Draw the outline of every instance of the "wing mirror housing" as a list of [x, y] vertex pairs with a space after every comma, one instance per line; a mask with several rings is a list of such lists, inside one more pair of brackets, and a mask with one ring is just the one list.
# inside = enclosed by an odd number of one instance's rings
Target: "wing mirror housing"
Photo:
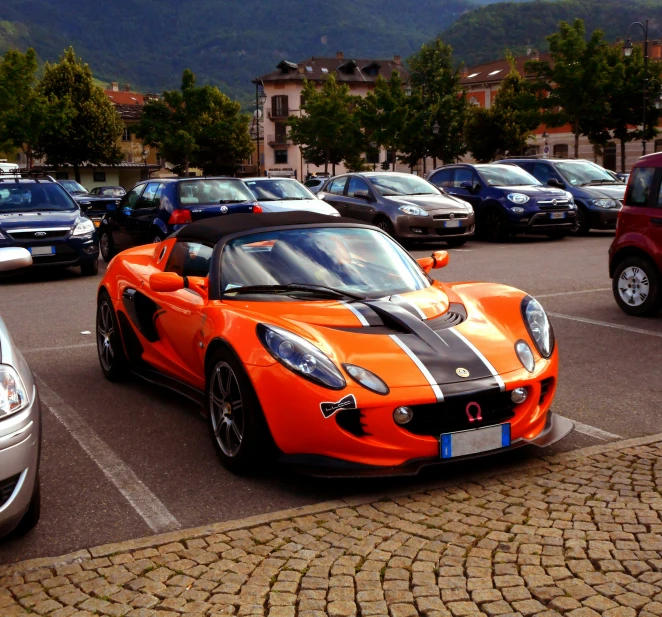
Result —
[[448, 265], [449, 261], [449, 255], [447, 251], [436, 251], [429, 257], [421, 258], [416, 261], [423, 269], [427, 273], [433, 269], [439, 269]]
[[356, 190], [354, 193], [354, 197], [357, 198], [368, 200], [370, 201], [372, 198], [370, 192], [367, 190]]
[[547, 185], [554, 187], [563, 189], [564, 188], [565, 188], [562, 182], [555, 178], [549, 178], [547, 182]]
[[177, 291], [186, 287], [185, 278], [173, 272], [157, 272], [150, 276], [149, 281], [151, 289], [156, 292], [168, 293]]
[[0, 272], [6, 273], [28, 267], [33, 264], [32, 255], [27, 249], [19, 247], [7, 247], [5, 248], [0, 248]]
[[473, 193], [477, 193], [480, 189], [481, 187], [479, 183], [474, 183], [466, 181], [460, 184], [460, 188], [464, 189], [468, 191], [473, 194]]

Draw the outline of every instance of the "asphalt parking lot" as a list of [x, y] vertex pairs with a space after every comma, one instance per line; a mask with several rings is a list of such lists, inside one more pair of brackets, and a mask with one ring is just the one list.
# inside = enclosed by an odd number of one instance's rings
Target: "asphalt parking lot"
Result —
[[[0, 313], [38, 378], [44, 409], [42, 467], [42, 520], [27, 537], [0, 541], [0, 563], [71, 552], [81, 547], [117, 541], [161, 531], [223, 521], [397, 485], [415, 487], [429, 480], [470, 477], [471, 471], [489, 466], [507, 466], [542, 453], [528, 448], [509, 455], [429, 470], [415, 478], [358, 481], [320, 481], [297, 476], [282, 468], [268, 468], [260, 475], [244, 479], [231, 474], [219, 465], [205, 423], [194, 404], [139, 381], [114, 385], [102, 379], [95, 348], [95, 291], [100, 277], [82, 278], [73, 271], [34, 271], [23, 277], [0, 282]], [[450, 266], [433, 274], [442, 280], [489, 280], [514, 285], [536, 296], [551, 315], [561, 353], [560, 381], [554, 411], [577, 422], [577, 431], [548, 452], [564, 450], [661, 432], [662, 400], [662, 319], [631, 318], [620, 312], [612, 298], [607, 270], [607, 251], [613, 235], [598, 232], [588, 237], [555, 241], [525, 237], [502, 245], [471, 242], [461, 249], [452, 249]], [[416, 258], [444, 245], [413, 248]]]

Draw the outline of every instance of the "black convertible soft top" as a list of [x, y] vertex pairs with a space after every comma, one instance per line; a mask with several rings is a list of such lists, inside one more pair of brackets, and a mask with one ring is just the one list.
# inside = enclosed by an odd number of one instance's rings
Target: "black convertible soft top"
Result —
[[322, 226], [343, 224], [353, 226], [362, 225], [355, 220], [325, 215], [307, 211], [291, 211], [279, 213], [242, 213], [226, 215], [200, 220], [186, 226], [177, 232], [177, 239], [184, 241], [191, 241], [214, 245], [225, 237], [235, 234], [256, 231], [267, 231], [272, 227], [295, 226]]

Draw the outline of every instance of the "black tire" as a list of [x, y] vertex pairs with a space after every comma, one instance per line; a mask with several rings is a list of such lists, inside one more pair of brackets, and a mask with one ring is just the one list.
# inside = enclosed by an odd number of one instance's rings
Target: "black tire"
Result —
[[40, 478], [39, 473], [37, 473], [30, 503], [28, 509], [12, 534], [18, 536], [22, 536], [34, 528], [38, 523], [40, 519], [41, 503]]
[[477, 233], [483, 239], [492, 242], [504, 242], [509, 238], [510, 232], [508, 220], [506, 216], [495, 207], [491, 207], [486, 210], [477, 222]]
[[450, 238], [446, 239], [446, 242], [448, 246], [453, 248], [462, 246], [466, 244], [468, 240], [468, 238], [463, 237], [461, 238]]
[[126, 357], [116, 316], [111, 300], [107, 292], [102, 291], [99, 296], [97, 311], [96, 328], [97, 348], [101, 369], [107, 380], [114, 382], [122, 381], [127, 375], [129, 371], [129, 364]]
[[107, 263], [115, 256], [116, 252], [113, 242], [112, 236], [108, 231], [103, 231], [100, 235], [99, 246], [102, 259]]
[[374, 219], [374, 225], [395, 239], [395, 234], [393, 225], [391, 220], [384, 216], [380, 216]]
[[567, 231], [556, 231], [552, 232], [549, 232], [546, 234], [549, 239], [554, 240], [559, 240], [563, 239], [568, 236], [568, 232]]
[[655, 265], [646, 259], [634, 256], [626, 258], [616, 267], [612, 281], [612, 289], [615, 300], [621, 309], [627, 314], [633, 316], [652, 316], [658, 313], [662, 305], [662, 285], [661, 276]]
[[577, 223], [572, 232], [575, 236], [584, 236], [588, 234], [590, 227], [589, 216], [587, 211], [583, 206], [577, 205]]
[[97, 276], [99, 267], [98, 264], [98, 259], [95, 259], [94, 261], [82, 263], [80, 267], [82, 276]]
[[256, 393], [241, 363], [229, 349], [219, 348], [213, 351], [207, 362], [206, 389], [206, 403], [209, 428], [216, 453], [224, 466], [234, 473], [241, 474], [255, 470], [259, 463], [263, 468], [273, 456], [274, 446]]

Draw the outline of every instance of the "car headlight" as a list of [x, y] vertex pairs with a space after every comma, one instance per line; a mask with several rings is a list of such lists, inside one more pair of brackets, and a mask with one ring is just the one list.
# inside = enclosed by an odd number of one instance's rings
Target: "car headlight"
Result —
[[576, 209], [576, 206], [574, 202], [574, 198], [572, 194], [568, 191], [565, 191], [565, 196], [568, 201], [570, 209]]
[[29, 401], [26, 391], [20, 378], [16, 371], [12, 367], [5, 365], [0, 365], [0, 419], [15, 413], [23, 409], [28, 405]]
[[596, 207], [605, 208], [605, 209], [614, 208], [617, 206], [616, 202], [612, 199], [600, 198], [602, 199], [595, 199], [589, 200], [590, 204]]
[[512, 193], [507, 195], [508, 200], [514, 203], [519, 204], [524, 204], [528, 202], [530, 198], [526, 195], [521, 193]]
[[329, 212], [329, 216], [339, 217], [342, 215], [337, 211], [332, 211], [334, 212]]
[[404, 213], [409, 215], [416, 216], [428, 216], [428, 212], [418, 207], [410, 205], [403, 205], [399, 206], [399, 210]]
[[72, 236], [76, 236], [85, 235], [93, 233], [96, 230], [92, 221], [88, 219], [81, 219], [75, 227], [72, 232]]
[[533, 354], [529, 345], [523, 340], [516, 341], [515, 347], [516, 353], [519, 359], [522, 364], [529, 372], [533, 372], [535, 368], [535, 360]]
[[307, 379], [324, 387], [336, 390], [346, 388], [346, 382], [339, 370], [328, 357], [312, 344], [298, 335], [276, 326], [262, 324], [258, 324], [256, 330], [258, 338], [270, 354], [288, 369]]
[[525, 209], [521, 207], [517, 206], [514, 206], [510, 208], [512, 212], [520, 214], [525, 212]]
[[522, 301], [521, 306], [522, 315], [529, 334], [542, 357], [549, 358], [554, 350], [555, 340], [552, 326], [544, 310], [539, 302], [530, 296], [526, 296]]
[[378, 376], [364, 368], [350, 364], [343, 364], [342, 366], [351, 377], [360, 384], [367, 389], [382, 395], [385, 395], [389, 393], [389, 388]]

